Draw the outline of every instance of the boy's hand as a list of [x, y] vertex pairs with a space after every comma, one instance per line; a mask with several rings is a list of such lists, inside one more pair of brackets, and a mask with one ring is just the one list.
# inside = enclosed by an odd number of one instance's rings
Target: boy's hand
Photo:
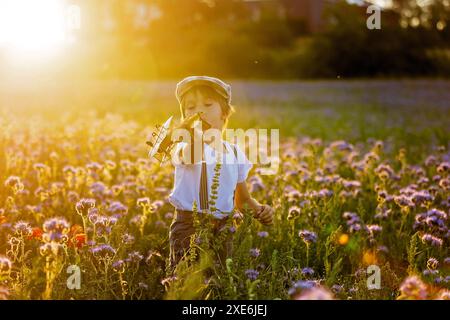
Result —
[[[194, 135], [198, 134], [195, 129], [191, 128], [193, 123], [200, 118], [200, 113], [197, 113], [185, 119], [178, 125], [174, 127], [169, 129], [164, 139], [160, 144], [159, 148], [157, 152], [165, 152], [172, 144], [178, 142], [172, 140], [172, 134], [174, 130], [179, 129], [184, 129], [188, 130], [193, 131]], [[145, 142], [152, 147], [153, 147], [153, 143], [150, 141]]]
[[266, 225], [271, 225], [273, 224], [273, 220], [274, 210], [268, 205], [261, 205], [258, 211], [254, 216], [255, 218], [263, 224]]
[[200, 113], [195, 113], [197, 114], [194, 114], [189, 117], [184, 119], [177, 127], [177, 128], [190, 129], [192, 125], [196, 120], [200, 119]]

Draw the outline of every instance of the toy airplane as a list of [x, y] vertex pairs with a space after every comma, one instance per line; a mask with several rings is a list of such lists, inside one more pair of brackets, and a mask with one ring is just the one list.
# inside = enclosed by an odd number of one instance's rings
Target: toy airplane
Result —
[[168, 135], [173, 116], [172, 116], [161, 126], [156, 124], [156, 131], [152, 132], [152, 135], [149, 141], [145, 141], [147, 145], [151, 146], [151, 150], [149, 152], [149, 157], [153, 157], [162, 163], [164, 162], [169, 155], [171, 147], [174, 145], [171, 143], [161, 149], [161, 145], [166, 138], [171, 138]]

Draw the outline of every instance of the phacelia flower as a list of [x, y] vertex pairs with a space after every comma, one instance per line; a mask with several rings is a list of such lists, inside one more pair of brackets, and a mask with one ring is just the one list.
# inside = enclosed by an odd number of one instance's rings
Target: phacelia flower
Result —
[[15, 223], [13, 228], [14, 228], [15, 233], [24, 237], [27, 237], [31, 235], [32, 233], [32, 229], [29, 223], [27, 222], [21, 221], [17, 221], [19, 222]]
[[251, 269], [247, 269], [245, 272], [246, 277], [251, 280], [253, 281], [256, 280], [259, 275], [259, 272], [257, 270]]
[[421, 238], [422, 242], [424, 243], [428, 243], [432, 245], [433, 246], [437, 247], [441, 247], [443, 243], [443, 240], [430, 234], [424, 234]]
[[307, 244], [314, 243], [317, 241], [317, 237], [316, 233], [313, 232], [308, 230], [300, 230], [299, 233], [299, 237]]
[[302, 275], [307, 276], [312, 276], [314, 274], [314, 270], [312, 268], [306, 267], [301, 270]]
[[415, 276], [411, 276], [407, 278], [406, 278], [402, 284], [401, 283], [400, 289], [401, 295], [397, 298], [400, 299], [408, 299], [421, 300], [426, 299], [428, 294], [427, 291], [426, 285], [424, 283], [419, 277]]
[[259, 256], [260, 254], [260, 249], [256, 248], [252, 248], [251, 250], [250, 248], [250, 256], [255, 257], [255, 258]]
[[431, 258], [428, 259], [427, 264], [427, 268], [433, 270], [437, 269], [439, 265], [439, 263], [437, 259], [431, 257]]
[[10, 259], [5, 256], [1, 256], [0, 254], [0, 274], [4, 273], [8, 273], [11, 269], [12, 267], [12, 263]]
[[299, 294], [296, 295], [292, 298], [295, 300], [334, 300], [333, 294], [327, 289], [325, 287], [321, 286], [317, 286], [307, 290], [305, 290]]
[[261, 231], [257, 233], [258, 237], [263, 238], [269, 237], [267, 236], [269, 235], [267, 231]]
[[80, 200], [79, 200], [76, 205], [76, 210], [78, 214], [82, 216], [86, 216], [88, 214], [89, 210], [90, 209], [95, 207], [95, 199], [88, 198], [84, 198]]
[[90, 250], [94, 255], [95, 256], [102, 258], [109, 258], [115, 255], [116, 254], [116, 250], [109, 245], [107, 244], [100, 244], [100, 245], [93, 247]]

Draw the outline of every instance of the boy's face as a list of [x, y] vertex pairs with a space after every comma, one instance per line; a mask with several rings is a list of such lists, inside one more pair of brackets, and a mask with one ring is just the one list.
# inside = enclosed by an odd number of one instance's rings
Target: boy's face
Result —
[[186, 119], [187, 118], [199, 112], [202, 112], [201, 119], [209, 124], [213, 128], [221, 130], [224, 124], [224, 118], [222, 114], [222, 110], [219, 102], [211, 97], [205, 96], [198, 90], [194, 90], [186, 93], [184, 109]]

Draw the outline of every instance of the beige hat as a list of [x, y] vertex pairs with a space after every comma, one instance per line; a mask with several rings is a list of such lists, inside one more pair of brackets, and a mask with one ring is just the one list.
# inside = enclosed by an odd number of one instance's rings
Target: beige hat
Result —
[[211, 87], [222, 96], [226, 99], [229, 104], [231, 103], [231, 86], [219, 79], [214, 77], [204, 76], [189, 76], [178, 82], [175, 93], [177, 100], [181, 105], [181, 97], [190, 89], [194, 86], [199, 85], [206, 85]]

